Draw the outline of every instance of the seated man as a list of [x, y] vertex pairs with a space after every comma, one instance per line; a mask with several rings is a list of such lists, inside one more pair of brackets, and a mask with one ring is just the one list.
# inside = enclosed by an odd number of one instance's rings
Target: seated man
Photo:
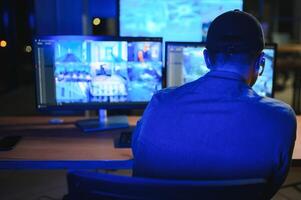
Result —
[[139, 176], [174, 179], [224, 179], [265, 178], [269, 183], [269, 196], [274, 195], [286, 178], [292, 155], [296, 134], [296, 120], [294, 112], [289, 105], [277, 100], [260, 96], [250, 88], [255, 82], [264, 65], [263, 51], [264, 45], [264, 38], [261, 26], [255, 18], [247, 13], [235, 10], [223, 14], [216, 18], [210, 25], [207, 37], [206, 47], [204, 54], [207, 66], [211, 70], [204, 77], [175, 89], [165, 89], [154, 95], [137, 126], [134, 134], [132, 143], [134, 159], [133, 175]]

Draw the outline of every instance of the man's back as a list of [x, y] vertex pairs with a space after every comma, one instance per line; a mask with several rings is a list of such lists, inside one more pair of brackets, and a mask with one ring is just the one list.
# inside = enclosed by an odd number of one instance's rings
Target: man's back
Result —
[[272, 99], [258, 96], [236, 73], [213, 71], [198, 80], [175, 89], [165, 89], [154, 96], [137, 127], [133, 140], [134, 166], [134, 174], [138, 176], [190, 179], [218, 179], [251, 178], [257, 177], [270, 179], [274, 182], [282, 182], [286, 174], [291, 156], [295, 135], [296, 123], [294, 113], [288, 105]]
[[294, 112], [288, 105], [273, 99], [260, 97], [250, 88], [262, 73], [265, 66], [264, 49], [264, 37], [262, 28], [259, 21], [253, 16], [245, 12], [236, 10], [226, 12], [218, 16], [211, 22], [206, 39], [206, 47], [203, 52], [206, 65], [210, 72], [198, 80], [173, 90], [168, 89], [155, 94], [143, 115], [142, 120], [138, 123], [133, 139], [134, 166], [133, 174], [137, 176], [144, 176], [177, 179], [230, 179], [253, 178], [264, 178], [268, 180], [267, 196], [272, 197], [280, 187], [286, 177], [292, 155], [296, 134], [296, 121]]

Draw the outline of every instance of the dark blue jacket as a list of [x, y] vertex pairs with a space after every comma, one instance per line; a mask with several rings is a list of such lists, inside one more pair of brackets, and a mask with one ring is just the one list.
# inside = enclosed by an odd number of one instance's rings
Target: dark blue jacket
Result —
[[137, 125], [132, 142], [134, 158], [133, 175], [138, 176], [179, 179], [219, 179], [252, 178], [266, 178], [270, 185], [268, 191], [271, 197], [277, 191], [286, 178], [293, 150], [296, 134], [296, 121], [295, 114], [289, 105], [274, 99], [259, 96], [242, 80], [238, 74], [219, 71], [211, 71], [203, 77], [195, 81], [174, 89], [166, 89], [155, 94]]

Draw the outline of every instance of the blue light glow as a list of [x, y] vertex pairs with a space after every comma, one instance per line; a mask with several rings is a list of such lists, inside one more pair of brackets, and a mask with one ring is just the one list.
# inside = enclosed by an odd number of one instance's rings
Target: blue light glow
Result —
[[3, 23], [5, 27], [8, 27], [9, 25], [9, 16], [7, 12], [4, 12], [3, 15]]
[[31, 29], [34, 29], [35, 27], [35, 23], [34, 14], [31, 13], [29, 16], [29, 24]]

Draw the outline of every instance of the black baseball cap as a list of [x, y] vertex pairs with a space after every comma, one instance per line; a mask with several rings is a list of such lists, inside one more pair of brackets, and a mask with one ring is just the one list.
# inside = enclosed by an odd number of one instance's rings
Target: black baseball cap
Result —
[[263, 50], [264, 46], [264, 37], [261, 25], [257, 19], [249, 13], [237, 10], [229, 11], [222, 14], [217, 17], [213, 21], [210, 25], [208, 31], [206, 43], [206, 47], [209, 51], [229, 53], [254, 52], [259, 52]]

